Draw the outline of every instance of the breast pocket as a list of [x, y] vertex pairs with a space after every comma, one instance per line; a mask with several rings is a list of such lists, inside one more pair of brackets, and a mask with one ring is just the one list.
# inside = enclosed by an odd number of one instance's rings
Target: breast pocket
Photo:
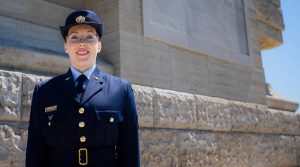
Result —
[[58, 141], [57, 137], [57, 133], [56, 130], [59, 123], [60, 125], [60, 120], [58, 114], [56, 113], [44, 113], [42, 121], [43, 133], [46, 143], [50, 145], [51, 146], [56, 146], [58, 145], [57, 141]]
[[[96, 110], [96, 113], [98, 122], [97, 129], [99, 129], [99, 133], [103, 132], [104, 142], [107, 145], [115, 145], [117, 141], [119, 130], [118, 132], [119, 127], [118, 129], [120, 123], [123, 122], [123, 116], [120, 110]], [[97, 134], [100, 135], [102, 134]]]

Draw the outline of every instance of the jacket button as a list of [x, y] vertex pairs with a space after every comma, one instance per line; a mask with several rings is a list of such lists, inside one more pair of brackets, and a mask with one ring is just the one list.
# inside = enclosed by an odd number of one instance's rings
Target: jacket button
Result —
[[82, 143], [86, 141], [86, 137], [85, 136], [81, 136], [80, 138], [80, 142], [82, 142]]
[[84, 108], [80, 108], [79, 111], [80, 114], [83, 114], [85, 112]]
[[112, 123], [114, 122], [114, 118], [112, 116], [109, 121]]
[[85, 127], [85, 122], [81, 121], [80, 123], [79, 121], [79, 127], [81, 128]]

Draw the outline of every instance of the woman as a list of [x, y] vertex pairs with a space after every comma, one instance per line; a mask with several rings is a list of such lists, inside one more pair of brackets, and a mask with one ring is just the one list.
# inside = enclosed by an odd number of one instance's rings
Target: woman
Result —
[[104, 167], [135, 167], [139, 166], [138, 123], [133, 91], [129, 82], [125, 80], [104, 73], [96, 68], [96, 58], [101, 49], [102, 25], [99, 18], [94, 12], [87, 10], [79, 10], [71, 13], [67, 18], [65, 22], [65, 26], [60, 27], [61, 33], [65, 41], [64, 45], [65, 51], [69, 56], [71, 66], [67, 73], [37, 84], [34, 90], [28, 132], [28, 137], [26, 157], [26, 167], [71, 167], [75, 166]]

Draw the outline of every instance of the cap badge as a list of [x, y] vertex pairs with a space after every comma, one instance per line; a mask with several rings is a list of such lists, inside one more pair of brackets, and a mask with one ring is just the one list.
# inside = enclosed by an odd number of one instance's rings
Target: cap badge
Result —
[[78, 16], [76, 19], [77, 24], [78, 23], [82, 23], [85, 22], [85, 17], [83, 16]]

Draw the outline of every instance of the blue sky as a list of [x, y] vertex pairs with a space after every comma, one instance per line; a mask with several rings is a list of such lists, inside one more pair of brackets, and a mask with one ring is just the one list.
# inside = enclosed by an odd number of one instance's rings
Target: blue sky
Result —
[[[283, 13], [285, 28], [283, 32], [283, 44], [279, 47], [268, 50], [262, 51], [263, 66], [265, 73], [266, 81], [271, 84], [272, 88], [282, 96], [293, 101], [300, 103], [300, 47], [300, 23], [299, 19], [300, 13], [300, 0], [281, 0], [281, 6]], [[298, 108], [297, 112], [300, 113], [300, 109]]]

